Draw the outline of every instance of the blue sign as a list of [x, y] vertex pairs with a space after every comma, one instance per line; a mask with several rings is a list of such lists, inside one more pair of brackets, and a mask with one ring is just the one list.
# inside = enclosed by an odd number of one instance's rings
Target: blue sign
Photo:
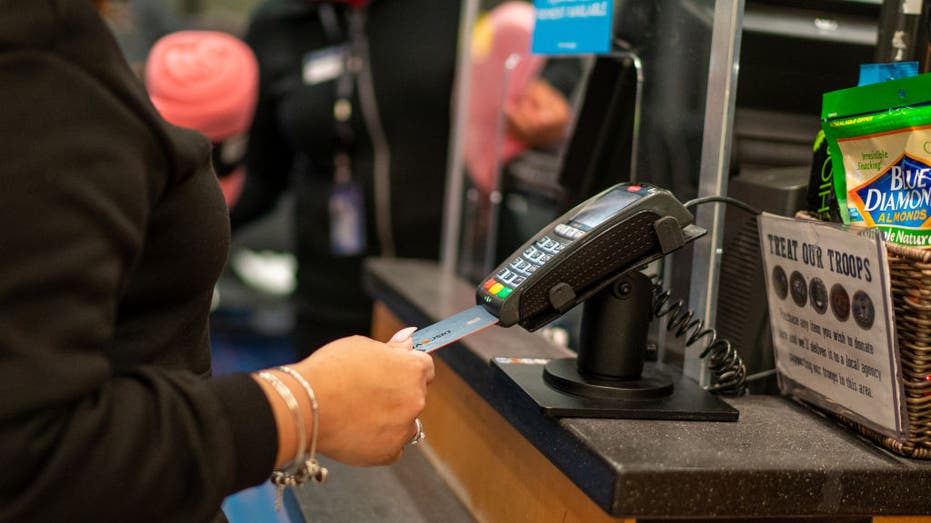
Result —
[[545, 55], [590, 53], [603, 54], [610, 51], [612, 27], [613, 0], [535, 0], [536, 17], [532, 45], [532, 53]]
[[872, 64], [860, 64], [860, 73], [858, 86], [868, 85], [896, 79], [906, 78], [915, 76], [919, 74], [919, 62], [915, 61], [903, 62]]

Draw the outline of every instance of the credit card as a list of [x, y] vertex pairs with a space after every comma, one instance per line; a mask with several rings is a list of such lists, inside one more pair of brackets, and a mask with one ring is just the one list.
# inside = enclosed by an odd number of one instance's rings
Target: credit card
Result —
[[430, 353], [466, 336], [484, 329], [498, 323], [499, 319], [488, 311], [481, 305], [477, 305], [427, 327], [415, 331], [412, 337], [414, 345], [414, 350]]

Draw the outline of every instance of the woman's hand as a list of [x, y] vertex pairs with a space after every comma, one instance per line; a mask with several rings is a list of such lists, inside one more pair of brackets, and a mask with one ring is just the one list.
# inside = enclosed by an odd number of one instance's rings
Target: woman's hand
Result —
[[305, 377], [314, 389], [319, 404], [320, 424], [318, 435], [318, 451], [335, 460], [352, 465], [383, 465], [392, 463], [399, 459], [407, 442], [416, 434], [415, 419], [422, 411], [425, 405], [428, 383], [434, 378], [434, 366], [431, 356], [412, 349], [411, 334], [413, 329], [406, 329], [399, 332], [387, 345], [359, 335], [337, 340], [321, 348], [308, 358], [291, 366]]

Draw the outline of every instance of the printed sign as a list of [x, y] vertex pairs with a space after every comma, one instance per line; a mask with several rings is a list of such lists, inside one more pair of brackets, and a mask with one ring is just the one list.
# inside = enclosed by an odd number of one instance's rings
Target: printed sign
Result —
[[609, 53], [612, 33], [613, 0], [535, 0], [536, 18], [532, 42], [532, 53], [546, 55], [591, 53], [602, 54]]
[[895, 437], [904, 437], [908, 430], [905, 413], [899, 356], [896, 346], [886, 249], [880, 234], [874, 237], [860, 236], [836, 225], [805, 221], [765, 214], [759, 219], [760, 238], [766, 275], [768, 300], [777, 368], [783, 390], [850, 418], [879, 432]]

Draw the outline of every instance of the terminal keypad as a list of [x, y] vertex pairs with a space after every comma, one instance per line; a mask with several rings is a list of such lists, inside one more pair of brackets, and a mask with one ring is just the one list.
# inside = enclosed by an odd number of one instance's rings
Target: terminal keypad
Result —
[[482, 285], [489, 293], [502, 299], [507, 297], [536, 271], [555, 255], [560, 252], [574, 240], [579, 238], [586, 233], [579, 229], [560, 223], [550, 234], [544, 235], [523, 251], [521, 256], [515, 258]]

